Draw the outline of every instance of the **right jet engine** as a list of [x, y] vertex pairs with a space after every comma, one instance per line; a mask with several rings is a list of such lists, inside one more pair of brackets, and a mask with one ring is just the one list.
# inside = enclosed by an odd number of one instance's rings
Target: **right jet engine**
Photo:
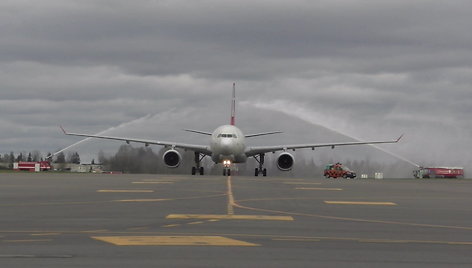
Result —
[[294, 162], [294, 156], [287, 152], [284, 152], [280, 154], [277, 159], [277, 166], [280, 170], [284, 171], [288, 171], [292, 169]]

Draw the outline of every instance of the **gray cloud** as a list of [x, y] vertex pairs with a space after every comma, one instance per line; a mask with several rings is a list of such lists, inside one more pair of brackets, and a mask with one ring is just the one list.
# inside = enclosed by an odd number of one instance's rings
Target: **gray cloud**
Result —
[[[471, 76], [472, 41], [469, 32], [471, 2], [393, 1], [246, 1], [234, 3], [227, 1], [48, 1], [5, 1], [0, 4], [0, 108], [1, 118], [0, 151], [53, 151], [77, 141], [61, 134], [56, 126], [62, 124], [73, 130], [95, 133], [143, 117], [140, 121], [110, 131], [114, 134], [169, 140], [177, 139], [189, 142], [206, 142], [197, 137], [178, 131], [186, 127], [209, 130], [227, 121], [231, 82], [237, 81], [240, 125], [246, 131], [271, 130], [272, 126], [289, 130], [293, 128], [290, 121], [279, 122], [275, 110], [363, 138], [392, 138], [404, 132], [406, 140], [391, 150], [422, 163], [442, 165], [469, 165], [472, 125], [468, 117], [472, 109]], [[118, 144], [93, 141], [79, 145], [83, 153], [96, 153], [97, 147], [118, 148]], [[316, 140], [334, 138], [325, 133], [324, 137], [316, 136]], [[291, 139], [285, 136], [275, 143]]]

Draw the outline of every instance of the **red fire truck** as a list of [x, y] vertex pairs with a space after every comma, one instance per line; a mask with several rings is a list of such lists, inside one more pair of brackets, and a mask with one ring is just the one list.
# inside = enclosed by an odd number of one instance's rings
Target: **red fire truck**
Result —
[[461, 167], [419, 167], [419, 169], [413, 171], [413, 174], [415, 178], [463, 178], [464, 176], [464, 169]]
[[13, 163], [13, 170], [19, 171], [23, 170], [24, 171], [36, 172], [43, 171], [49, 171], [51, 168], [51, 166], [49, 162], [47, 161], [29, 162], [25, 162], [19, 161], [21, 162], [17, 162]]

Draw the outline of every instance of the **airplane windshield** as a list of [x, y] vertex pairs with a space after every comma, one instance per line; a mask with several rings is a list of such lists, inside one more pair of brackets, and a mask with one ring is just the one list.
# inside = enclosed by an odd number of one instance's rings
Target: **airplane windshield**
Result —
[[238, 137], [234, 134], [220, 134], [216, 137], [221, 138], [236, 138]]

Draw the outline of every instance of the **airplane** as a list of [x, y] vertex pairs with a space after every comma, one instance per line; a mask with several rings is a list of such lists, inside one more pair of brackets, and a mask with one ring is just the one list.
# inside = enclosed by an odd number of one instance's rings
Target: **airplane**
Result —
[[177, 168], [183, 159], [178, 149], [182, 149], [186, 151], [193, 151], [195, 164], [192, 168], [191, 173], [193, 175], [199, 174], [204, 176], [204, 169], [201, 165], [201, 161], [207, 156], [210, 157], [215, 164], [223, 164], [223, 176], [231, 176], [231, 165], [239, 163], [245, 163], [247, 159], [252, 157], [257, 161], [259, 165], [254, 171], [255, 176], [267, 176], [267, 170], [264, 166], [265, 158], [265, 154], [270, 153], [281, 152], [277, 157], [276, 163], [278, 168], [283, 171], [288, 171], [292, 169], [295, 159], [289, 150], [295, 151], [297, 149], [310, 148], [313, 150], [319, 147], [330, 147], [333, 149], [338, 146], [362, 145], [371, 144], [396, 143], [399, 142], [403, 135], [396, 140], [347, 142], [300, 144], [263, 146], [246, 146], [245, 139], [255, 137], [280, 133], [281, 131], [264, 132], [245, 135], [235, 124], [236, 109], [235, 83], [233, 83], [230, 124], [220, 126], [212, 132], [208, 132], [189, 129], [184, 129], [185, 131], [210, 136], [210, 140], [209, 145], [185, 144], [185, 143], [151, 140], [123, 137], [119, 137], [74, 133], [67, 132], [62, 126], [60, 127], [65, 135], [124, 141], [127, 143], [133, 142], [145, 144], [145, 146], [154, 145], [166, 146], [167, 150], [163, 155], [163, 161], [168, 168]]

